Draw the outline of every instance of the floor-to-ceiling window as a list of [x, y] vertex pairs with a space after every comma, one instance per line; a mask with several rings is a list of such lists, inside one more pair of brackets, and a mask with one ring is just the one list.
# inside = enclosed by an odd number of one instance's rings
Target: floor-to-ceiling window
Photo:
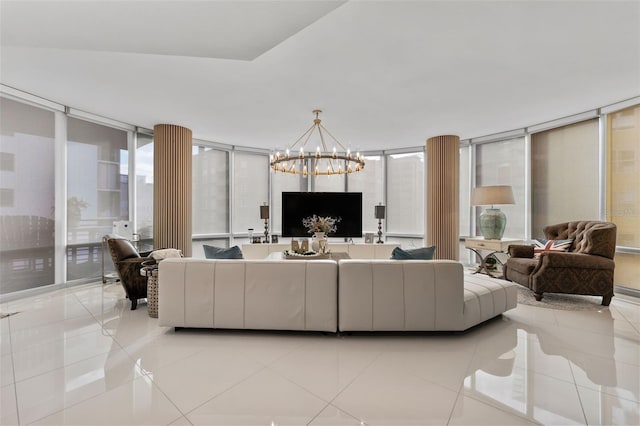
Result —
[[472, 184], [471, 179], [471, 160], [472, 146], [466, 144], [460, 146], [459, 151], [460, 155], [459, 170], [459, 207], [460, 211], [459, 222], [459, 235], [461, 239], [459, 245], [460, 260], [465, 263], [472, 263], [475, 259], [473, 252], [464, 249], [464, 238], [473, 236], [471, 222], [471, 210], [470, 201]]
[[54, 169], [54, 131], [55, 121], [53, 112], [4, 98], [0, 98], [0, 248], [0, 294], [6, 294], [21, 290], [53, 284], [55, 280], [54, 244], [55, 192]]
[[233, 212], [232, 219], [234, 235], [238, 235], [238, 243], [243, 241], [242, 235], [247, 234], [248, 229], [254, 229], [254, 236], [264, 236], [264, 221], [260, 217], [260, 205], [269, 202], [269, 166], [268, 155], [242, 151], [234, 151], [233, 176], [234, 185], [233, 192]]
[[[363, 213], [362, 224], [364, 233], [378, 233], [378, 221], [375, 217], [374, 210], [374, 206], [380, 203], [385, 204], [384, 189], [384, 156], [380, 155], [364, 156], [365, 163], [365, 167], [363, 171], [349, 174], [347, 178], [348, 191], [353, 192], [362, 192], [362, 205]], [[386, 232], [383, 227], [382, 232]]]
[[225, 247], [229, 246], [229, 151], [211, 147], [196, 141], [192, 150], [193, 155], [192, 162], [192, 189], [193, 193], [192, 202], [192, 226], [193, 240], [192, 253], [193, 257], [203, 257], [204, 253], [202, 248], [203, 244]]
[[67, 280], [95, 277], [101, 276], [101, 249], [102, 237], [112, 231], [114, 221], [128, 220], [128, 155], [128, 132], [74, 118], [68, 118], [67, 125]]
[[[92, 122], [3, 97], [0, 151], [0, 190], [2, 294], [24, 288], [31, 288], [56, 283], [54, 271], [70, 280], [98, 277], [100, 269], [100, 238], [111, 229], [114, 220], [128, 220], [129, 185], [127, 143], [131, 136], [127, 131]], [[253, 227], [255, 235], [262, 235], [264, 222], [259, 217], [259, 204], [271, 200], [271, 234], [280, 232], [280, 200], [282, 191], [358, 191], [363, 193], [363, 232], [377, 232], [377, 224], [372, 207], [382, 200], [387, 206], [387, 241], [396, 242], [408, 247], [422, 245], [424, 230], [424, 153], [417, 149], [410, 152], [367, 156], [365, 172], [343, 176], [322, 176], [305, 178], [279, 173], [269, 176], [267, 156], [263, 152], [232, 148], [202, 141], [194, 143], [194, 255], [198, 256], [195, 246], [204, 242], [220, 245], [243, 243], [248, 227]], [[639, 288], [638, 195], [639, 106], [607, 114], [606, 189], [600, 192], [603, 161], [598, 118], [531, 134], [531, 237], [541, 237], [544, 225], [570, 220], [604, 219], [603, 197], [606, 193], [606, 218], [618, 224], [618, 251], [616, 257], [616, 285]], [[488, 142], [461, 147], [461, 236], [471, 232], [468, 186], [472, 180], [477, 185], [512, 184], [516, 199], [515, 206], [501, 206], [508, 218], [507, 236], [521, 237], [527, 235], [524, 204], [528, 152], [522, 138], [498, 142]], [[144, 240], [152, 241], [153, 203], [153, 136], [138, 133], [134, 159], [136, 230]], [[55, 180], [60, 168], [53, 158], [61, 159], [53, 145], [65, 140], [66, 139], [66, 196], [56, 200]], [[65, 209], [68, 235], [55, 234], [56, 219]], [[66, 256], [55, 259], [55, 237], [66, 245]]]
[[581, 220], [599, 220], [599, 193], [598, 189], [599, 169], [599, 139], [598, 118], [532, 134], [532, 235], [535, 239], [544, 237], [542, 230], [544, 226], [563, 222]]
[[469, 145], [462, 145], [459, 150], [460, 154], [459, 171], [459, 183], [460, 187], [459, 192], [460, 220], [459, 226], [460, 231], [459, 232], [460, 236], [471, 236], [471, 225], [470, 202], [471, 191], [470, 168], [470, 153], [473, 148]]
[[405, 246], [423, 246], [425, 215], [424, 209], [425, 189], [424, 181], [425, 177], [425, 169], [424, 152], [408, 152], [410, 153], [390, 154], [386, 156], [387, 168], [387, 218], [386, 222], [387, 228], [387, 242], [397, 242]]
[[309, 177], [302, 177], [302, 175], [295, 175], [287, 173], [277, 172], [271, 172], [271, 188], [272, 192], [271, 197], [271, 212], [270, 212], [272, 228], [271, 229], [272, 234], [277, 235], [281, 235], [282, 231], [282, 192], [295, 192], [306, 191], [308, 185]]
[[[507, 217], [507, 221], [504, 236], [508, 238], [523, 238], [525, 234], [525, 151], [524, 137], [510, 140], [480, 144], [476, 146], [476, 152], [475, 185], [480, 186], [507, 185], [512, 187], [515, 201], [515, 205], [502, 205], [498, 206]], [[476, 207], [476, 218], [479, 218], [480, 213], [487, 207]], [[479, 229], [478, 223], [475, 229]]]
[[615, 284], [640, 289], [640, 106], [635, 106], [613, 113], [609, 114], [607, 122], [607, 141], [608, 145], [607, 162], [607, 220], [614, 222], [617, 226], [617, 241], [618, 251], [615, 258], [616, 265], [615, 276]]
[[139, 133], [137, 135], [135, 163], [135, 174], [136, 196], [135, 202], [136, 220], [136, 231], [139, 235], [141, 250], [147, 250], [153, 248], [153, 206], [154, 176], [153, 172], [154, 164], [154, 152], [153, 137], [150, 135]]

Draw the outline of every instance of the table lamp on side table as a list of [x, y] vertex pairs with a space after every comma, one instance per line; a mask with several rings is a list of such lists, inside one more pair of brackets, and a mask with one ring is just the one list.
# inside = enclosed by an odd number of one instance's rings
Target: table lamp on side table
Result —
[[506, 215], [498, 208], [494, 208], [494, 205], [502, 205], [515, 204], [512, 188], [511, 186], [503, 185], [501, 186], [486, 186], [473, 188], [471, 198], [471, 204], [477, 206], [492, 206], [484, 211], [480, 216], [480, 226], [481, 232], [485, 239], [498, 240], [502, 239], [506, 225]]

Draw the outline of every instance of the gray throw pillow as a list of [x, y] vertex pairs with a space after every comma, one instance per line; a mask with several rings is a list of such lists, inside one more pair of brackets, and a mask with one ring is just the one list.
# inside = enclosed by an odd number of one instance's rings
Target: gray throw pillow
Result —
[[203, 245], [204, 252], [206, 259], [243, 259], [242, 251], [238, 246], [234, 246], [229, 248], [223, 248], [207, 245]]
[[424, 247], [416, 249], [410, 249], [406, 250], [396, 247], [392, 252], [391, 259], [400, 260], [412, 259], [423, 260], [432, 260], [435, 252], [436, 246], [432, 246], [428, 247]]

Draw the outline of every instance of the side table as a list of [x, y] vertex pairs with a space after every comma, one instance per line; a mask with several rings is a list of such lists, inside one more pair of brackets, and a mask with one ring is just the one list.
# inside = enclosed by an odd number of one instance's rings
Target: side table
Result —
[[[503, 266], [503, 262], [496, 255], [496, 253], [505, 253], [510, 245], [515, 245], [524, 244], [523, 240], [510, 238], [504, 238], [497, 240], [486, 239], [483, 237], [471, 237], [465, 239], [465, 248], [466, 248], [474, 252], [480, 259], [480, 264], [474, 273], [481, 273], [484, 269], [484, 273], [493, 277], [500, 277], [492, 274], [490, 270], [487, 267], [487, 259], [492, 257]], [[483, 256], [481, 250], [489, 251], [489, 253]]]
[[148, 261], [144, 264], [154, 262], [148, 265], [141, 268], [141, 274], [147, 277], [147, 303], [148, 315], [153, 318], [158, 318], [158, 267], [155, 261]]

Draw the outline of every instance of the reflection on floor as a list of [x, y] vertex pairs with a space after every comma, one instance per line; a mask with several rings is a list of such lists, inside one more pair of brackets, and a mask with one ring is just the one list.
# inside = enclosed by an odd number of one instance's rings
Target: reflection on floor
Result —
[[119, 286], [93, 284], [2, 304], [1, 312], [20, 312], [1, 320], [0, 424], [40, 424], [269, 425], [538, 424], [640, 424], [640, 300], [628, 297], [616, 296], [610, 307], [594, 311], [562, 311], [522, 305], [500, 317], [464, 333], [327, 335], [318, 333], [252, 332], [221, 330], [179, 330], [158, 327], [158, 320], [148, 317], [145, 304], [131, 312]]

